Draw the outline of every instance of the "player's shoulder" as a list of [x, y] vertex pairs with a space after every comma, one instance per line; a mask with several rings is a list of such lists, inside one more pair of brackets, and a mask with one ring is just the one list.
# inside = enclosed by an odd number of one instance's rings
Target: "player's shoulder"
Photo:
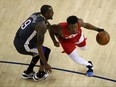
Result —
[[35, 24], [35, 29], [38, 33], [38, 31], [42, 32], [46, 32], [47, 28], [47, 26], [44, 21], [42, 21]]
[[56, 29], [60, 28], [60, 24], [53, 24], [50, 26], [54, 29]]
[[79, 23], [83, 23], [83, 19], [79, 18], [78, 21]]
[[83, 19], [79, 18], [78, 20], [78, 24], [81, 26], [85, 25], [84, 24], [84, 23]]
[[60, 22], [59, 25], [62, 26], [66, 26], [67, 24], [67, 22]]
[[41, 13], [39, 12], [36, 12], [32, 14], [36, 15], [39, 15]]
[[40, 21], [36, 23], [35, 26], [37, 26], [41, 28], [44, 27], [42, 28], [47, 28], [47, 26], [45, 22], [46, 21]]
[[36, 12], [31, 15], [34, 16], [32, 15], [36, 16], [38, 22], [41, 21], [45, 21], [46, 20], [44, 16], [39, 12]]

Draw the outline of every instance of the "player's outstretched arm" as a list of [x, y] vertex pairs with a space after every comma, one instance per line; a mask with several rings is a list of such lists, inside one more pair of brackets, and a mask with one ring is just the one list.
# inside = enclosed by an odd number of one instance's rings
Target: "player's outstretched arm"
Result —
[[85, 23], [82, 19], [79, 19], [79, 24], [80, 22], [81, 27], [83, 27], [89, 30], [92, 30], [100, 32], [105, 30], [103, 29], [99, 28], [89, 23]]

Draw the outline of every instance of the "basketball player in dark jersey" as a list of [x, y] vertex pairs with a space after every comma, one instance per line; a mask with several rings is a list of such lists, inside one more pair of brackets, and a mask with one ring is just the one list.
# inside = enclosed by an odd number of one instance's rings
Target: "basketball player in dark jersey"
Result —
[[[39, 80], [46, 79], [49, 74], [50, 72], [51, 74], [51, 66], [47, 63], [49, 55], [51, 50], [48, 47], [42, 46], [44, 41], [44, 34], [45, 34], [47, 29], [50, 25], [50, 23], [46, 20], [52, 19], [54, 13], [52, 7], [49, 5], [43, 5], [40, 10], [42, 11], [34, 13], [20, 26], [20, 27], [17, 32], [14, 40], [14, 45], [17, 51], [22, 54], [27, 55], [31, 55], [32, 57], [31, 63], [30, 64], [28, 68], [23, 72], [22, 77], [26, 79], [32, 78], [36, 81]], [[41, 59], [40, 64], [40, 68], [38, 72], [36, 74], [33, 70], [34, 66], [35, 66], [39, 59]]]
[[[86, 48], [86, 39], [83, 34], [83, 32], [81, 28], [82, 27], [86, 28], [87, 29], [96, 31], [100, 32], [105, 30], [103, 29], [101, 29], [94, 26], [88, 23], [83, 22], [83, 20], [78, 18], [75, 16], [70, 16], [67, 18], [67, 22], [62, 22], [57, 25], [51, 25], [50, 29], [49, 27], [49, 32], [53, 42], [56, 47], [59, 47], [59, 43], [60, 43], [65, 53], [75, 62], [79, 64], [81, 64], [87, 67], [88, 71], [87, 69], [86, 75], [89, 76], [93, 76], [93, 70], [92, 68], [93, 66], [91, 61], [87, 61], [83, 59], [83, 58], [79, 56], [77, 52], [76, 47], [77, 46], [83, 50], [87, 49]], [[55, 35], [59, 41], [59, 42], [56, 40]]]

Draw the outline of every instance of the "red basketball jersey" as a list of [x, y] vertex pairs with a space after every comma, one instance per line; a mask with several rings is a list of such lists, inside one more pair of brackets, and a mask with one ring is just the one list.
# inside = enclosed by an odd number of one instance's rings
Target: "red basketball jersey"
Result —
[[77, 23], [78, 27], [77, 29], [77, 33], [76, 34], [72, 34], [68, 33], [67, 28], [67, 23], [66, 22], [61, 22], [63, 23], [60, 23], [61, 28], [62, 26], [63, 36], [64, 39], [69, 39], [74, 42], [78, 42], [81, 36], [82, 32], [81, 28], [79, 23]]

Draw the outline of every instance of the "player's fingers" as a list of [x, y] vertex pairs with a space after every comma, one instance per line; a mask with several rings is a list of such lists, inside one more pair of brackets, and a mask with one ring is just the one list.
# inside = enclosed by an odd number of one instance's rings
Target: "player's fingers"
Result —
[[46, 69], [46, 73], [47, 71], [49, 74], [53, 71], [50, 69]]

